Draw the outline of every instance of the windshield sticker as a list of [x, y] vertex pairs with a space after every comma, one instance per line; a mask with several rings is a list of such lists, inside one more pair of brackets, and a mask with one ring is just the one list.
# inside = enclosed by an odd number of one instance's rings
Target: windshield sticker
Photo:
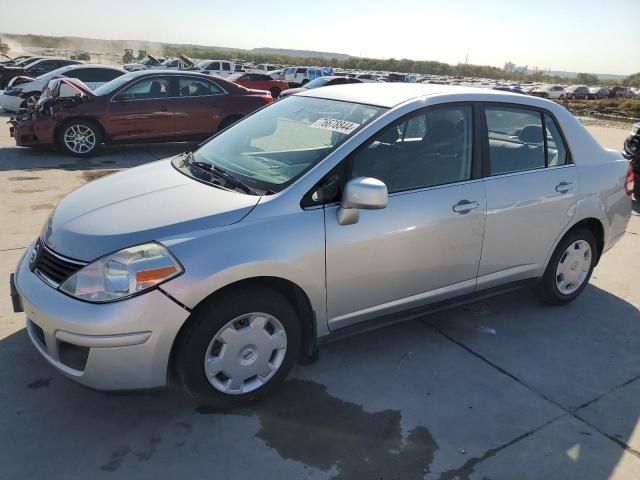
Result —
[[312, 124], [311, 123], [310, 127], [323, 129], [333, 131], [347, 135], [351, 133], [360, 126], [360, 124], [348, 121], [335, 119], [325, 118], [320, 118]]

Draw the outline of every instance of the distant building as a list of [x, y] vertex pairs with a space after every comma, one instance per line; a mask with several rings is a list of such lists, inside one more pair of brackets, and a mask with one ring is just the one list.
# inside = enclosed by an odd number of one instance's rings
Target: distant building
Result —
[[524, 66], [519, 66], [509, 61], [504, 64], [504, 71], [510, 73], [523, 73], [527, 74], [529, 72], [528, 69], [528, 65]]

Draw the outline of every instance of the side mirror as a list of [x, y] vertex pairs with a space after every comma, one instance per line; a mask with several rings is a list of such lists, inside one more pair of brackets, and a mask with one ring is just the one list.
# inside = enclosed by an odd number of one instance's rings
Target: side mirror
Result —
[[341, 205], [337, 212], [337, 217], [339, 225], [350, 225], [359, 222], [359, 210], [362, 209], [368, 210], [383, 209], [387, 206], [388, 198], [387, 186], [379, 180], [373, 178], [363, 177], [358, 177], [352, 179], [346, 183], [342, 197]]

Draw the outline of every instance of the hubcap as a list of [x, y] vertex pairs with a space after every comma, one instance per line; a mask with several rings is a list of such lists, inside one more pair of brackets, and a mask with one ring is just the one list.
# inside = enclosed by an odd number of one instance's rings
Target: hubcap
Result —
[[583, 240], [579, 240], [574, 242], [568, 247], [560, 258], [556, 271], [556, 285], [561, 294], [567, 295], [572, 294], [582, 286], [586, 279], [591, 267], [592, 259], [592, 252], [589, 243]]
[[286, 354], [287, 344], [287, 338], [285, 330], [281, 323], [273, 316], [265, 313], [254, 312], [242, 315], [232, 320], [220, 329], [207, 348], [204, 361], [205, 373], [210, 384], [217, 390], [224, 393], [235, 395], [247, 393], [257, 389], [269, 381], [281, 366]]
[[35, 106], [37, 103], [38, 99], [36, 96], [32, 95], [27, 98], [26, 103], [27, 108], [35, 107]]
[[92, 150], [96, 144], [96, 136], [92, 129], [84, 125], [72, 125], [65, 130], [64, 139], [64, 143], [73, 153], [86, 153]]

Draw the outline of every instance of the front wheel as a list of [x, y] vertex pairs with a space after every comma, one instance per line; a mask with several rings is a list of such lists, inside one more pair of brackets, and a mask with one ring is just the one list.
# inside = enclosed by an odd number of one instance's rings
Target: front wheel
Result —
[[237, 290], [225, 295], [206, 300], [194, 310], [186, 330], [178, 341], [175, 359], [175, 369], [178, 378], [187, 392], [198, 400], [215, 407], [226, 408], [243, 405], [254, 401], [268, 393], [272, 388], [283, 381], [295, 362], [300, 349], [301, 335], [300, 325], [295, 310], [285, 297], [275, 290], [263, 287], [255, 287], [248, 290]]
[[551, 258], [540, 284], [539, 292], [542, 299], [547, 303], [559, 305], [568, 303], [576, 298], [584, 289], [588, 283], [597, 259], [597, 248], [594, 236], [588, 229], [580, 229], [569, 233], [558, 245]]
[[36, 94], [31, 94], [23, 101], [21, 106], [26, 109], [29, 110], [34, 109], [36, 105], [39, 98], [40, 97]]
[[78, 119], [66, 123], [58, 130], [57, 141], [58, 146], [71, 155], [78, 157], [88, 157], [94, 155], [102, 142], [102, 133], [100, 129], [94, 122], [86, 120]]

